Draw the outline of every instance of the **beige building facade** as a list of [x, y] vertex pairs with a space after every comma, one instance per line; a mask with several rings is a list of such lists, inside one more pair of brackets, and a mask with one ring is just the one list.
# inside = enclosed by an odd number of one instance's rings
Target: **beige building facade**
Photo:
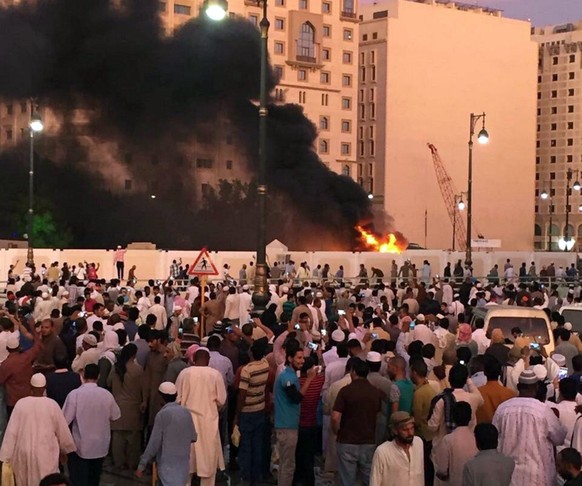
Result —
[[[569, 211], [567, 235], [575, 238], [578, 250], [582, 239], [582, 214], [580, 210], [582, 202], [581, 192], [571, 188], [576, 182], [582, 180], [582, 86], [582, 21], [533, 29], [533, 38], [539, 45], [537, 126], [538, 136], [536, 151], [536, 197], [535, 210], [536, 218], [534, 244], [537, 249], [558, 249], [558, 240], [566, 235], [566, 213]], [[570, 192], [568, 209], [566, 191]], [[569, 170], [572, 175], [568, 184], [568, 175]]]
[[453, 228], [437, 181], [428, 142], [436, 146], [458, 193], [467, 191], [469, 122], [471, 113], [486, 113], [486, 127], [490, 136], [490, 144], [482, 146], [475, 141], [473, 163], [473, 239], [480, 234], [489, 239], [501, 240], [503, 250], [529, 250], [533, 247], [536, 126], [536, 88], [537, 46], [530, 36], [530, 23], [504, 18], [499, 11], [451, 2], [431, 0], [384, 0], [370, 5], [360, 5], [358, 123], [358, 173], [363, 183], [374, 195], [374, 200], [394, 218], [394, 226], [412, 241], [429, 248], [451, 249]]
[[[314, 147], [324, 164], [334, 171], [356, 178], [356, 112], [358, 35], [357, 0], [273, 0], [268, 3], [269, 33], [269, 57], [279, 81], [274, 93], [275, 99], [280, 102], [299, 104], [303, 107], [306, 115], [318, 127], [319, 135]], [[169, 0], [160, 3], [161, 14], [169, 33], [193, 17], [199, 15], [203, 2], [198, 0]], [[258, 26], [262, 16], [262, 5], [254, 0], [231, 0], [227, 3], [230, 16], [241, 16]]]

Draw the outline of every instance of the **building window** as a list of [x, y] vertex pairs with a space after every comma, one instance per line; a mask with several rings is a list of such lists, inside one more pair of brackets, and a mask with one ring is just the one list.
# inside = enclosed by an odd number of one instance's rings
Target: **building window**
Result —
[[363, 102], [364, 100], [364, 90], [362, 89], [359, 90], [359, 95], [358, 100], [359, 102]]
[[571, 138], [567, 139], [567, 146], [573, 146], [573, 140], [574, 139]]
[[329, 128], [329, 121], [328, 117], [324, 116], [323, 116], [321, 117], [320, 118], [320, 129], [323, 130], [328, 130]]
[[164, 2], [159, 2], [159, 3], [158, 7], [160, 12], [165, 12], [166, 10], [166, 3]]
[[278, 66], [278, 65], [274, 67], [274, 70], [277, 80], [279, 80], [283, 79], [284, 75], [284, 67], [282, 66]]
[[568, 108], [568, 113], [574, 113], [574, 107], [573, 105], [569, 105]]
[[298, 80], [301, 81], [307, 81], [307, 71], [304, 69], [299, 69], [298, 72]]
[[210, 185], [207, 183], [202, 183], [201, 186], [201, 192], [203, 197], [205, 197], [209, 196], [210, 192]]
[[537, 124], [537, 132], [540, 132], [541, 130], [541, 125], [539, 124]]
[[537, 98], [539, 101], [542, 97], [542, 96], [541, 92], [538, 92], [537, 94]]
[[375, 101], [375, 88], [370, 88], [369, 93], [369, 101]]
[[367, 34], [363, 34], [362, 39], [363, 41], [367, 41], [368, 40], [368, 36]]
[[569, 89], [568, 90], [568, 96], [574, 96], [575, 92], [576, 91], [572, 88], [571, 88]]
[[536, 156], [536, 164], [540, 164], [540, 157], [538, 156]]
[[275, 30], [283, 31], [285, 28], [285, 20], [282, 18], [276, 18], [275, 21]]
[[284, 90], [279, 88], [276, 88], [275, 91], [275, 97], [276, 101], [284, 101], [285, 99]]
[[6, 111], [7, 115], [13, 115], [13, 105], [11, 104], [6, 104]]
[[11, 141], [13, 138], [13, 133], [12, 129], [7, 129], [6, 132], [6, 139], [7, 141]]
[[360, 103], [358, 108], [359, 112], [359, 116], [360, 120], [365, 120], [365, 105], [364, 103]]
[[373, 120], [375, 117], [375, 103], [370, 103], [370, 116]]
[[226, 163], [226, 169], [228, 170], [232, 170], [233, 166], [233, 161], [231, 160], [227, 160]]
[[128, 179], [126, 179], [124, 184], [125, 190], [131, 190], [132, 188], [132, 180]]
[[574, 122], [568, 122], [567, 125], [567, 129], [570, 130], [574, 129]]
[[363, 66], [361, 66], [360, 69], [360, 81], [363, 83], [365, 83], [366, 79], [366, 68]]
[[348, 51], [344, 51], [343, 54], [343, 63], [346, 64], [351, 64], [352, 62], [352, 53]]
[[573, 162], [573, 155], [570, 154], [566, 156], [566, 162], [570, 163]]
[[307, 10], [308, 6], [308, 1], [306, 0], [299, 0], [299, 9], [303, 10]]
[[328, 38], [331, 37], [331, 26], [329, 25], [324, 25], [323, 28], [322, 32], [323, 36], [324, 37]]
[[557, 125], [556, 123], [552, 123], [551, 126], [551, 130], [553, 131], [557, 130]]
[[342, 175], [345, 176], [350, 177], [350, 166], [348, 165], [344, 165], [342, 168]]
[[555, 172], [551, 172], [550, 174], [550, 178], [551, 180], [555, 180], [556, 179], [556, 175]]
[[320, 80], [321, 84], [329, 84], [330, 82], [330, 73], [328, 72], [324, 72], [322, 71], [320, 76]]
[[375, 41], [378, 37], [378, 36], [377, 32], [373, 32], [372, 37]]
[[350, 110], [351, 108], [351, 98], [347, 97], [342, 97], [342, 109], [346, 110]]
[[570, 80], [574, 80], [575, 78], [575, 72], [569, 72], [569, 74], [568, 79]]
[[258, 26], [258, 16], [256, 15], [251, 14], [250, 16], [249, 14], [249, 19], [251, 23], [255, 26]]
[[576, 62], [575, 61], [575, 54], [570, 54], [569, 58], [569, 62], [572, 63]]
[[331, 4], [328, 2], [323, 2], [322, 5], [322, 12], [325, 14], [327, 14], [331, 13]]
[[345, 73], [342, 77], [342, 86], [346, 87], [350, 87], [352, 84], [352, 79], [351, 75], [347, 75]]
[[558, 81], [558, 74], [553, 74], [552, 77], [552, 81]]
[[20, 106], [21, 108], [21, 113], [23, 114], [28, 112], [28, 103], [26, 102], [21, 102]]
[[210, 159], [197, 158], [196, 161], [196, 168], [207, 169], [211, 169], [213, 166], [213, 161], [214, 160]]
[[284, 7], [285, 5], [285, 0], [275, 0], [275, 5], [279, 7]]
[[341, 130], [345, 133], [350, 133], [351, 131], [351, 121], [347, 120], [342, 120]]
[[557, 96], [557, 90], [552, 90], [551, 92], [551, 96], [552, 98], [556, 98]]
[[312, 24], [306, 21], [302, 26], [298, 44], [298, 55], [304, 58], [315, 61], [315, 30]]
[[329, 48], [326, 48], [322, 49], [322, 59], [326, 61], [329, 61], [331, 58], [331, 53]]
[[553, 106], [555, 107], [551, 107], [551, 114], [557, 114], [557, 107]]
[[369, 129], [369, 138], [373, 139], [374, 137], [374, 126], [370, 126]]
[[346, 142], [342, 142], [341, 145], [341, 155], [348, 156], [351, 154], [351, 144]]
[[369, 155], [371, 156], [375, 156], [375, 142], [372, 140], [370, 140], [369, 143]]
[[275, 54], [284, 54], [284, 46], [283, 42], [275, 42], [274, 48]]
[[364, 143], [361, 139], [359, 142], [358, 140], [358, 153], [360, 157], [366, 156], [365, 155]]
[[328, 94], [322, 94], [322, 106], [328, 106]]
[[343, 3], [343, 12], [348, 13], [354, 13], [354, 0], [344, 0]]
[[552, 63], [553, 65], [557, 65], [558, 63], [558, 57], [556, 56], [552, 58]]
[[343, 32], [343, 39], [347, 41], [351, 41], [353, 36], [353, 30], [351, 29], [344, 29]]
[[540, 116], [541, 114], [541, 108], [538, 108], [537, 111], [537, 116]]
[[184, 15], [190, 15], [191, 13], [191, 7], [189, 6], [184, 5], [174, 4], [174, 13]]
[[555, 164], [556, 162], [556, 155], [555, 157], [554, 155], [550, 157], [550, 163]]
[[327, 154], [329, 151], [329, 143], [328, 141], [324, 139], [320, 139], [319, 146], [319, 153], [323, 154]]
[[375, 66], [371, 66], [370, 69], [370, 74], [371, 81], [375, 81], [376, 79], [376, 68]]
[[556, 141], [555, 139], [550, 141], [550, 146], [552, 147], [556, 147]]

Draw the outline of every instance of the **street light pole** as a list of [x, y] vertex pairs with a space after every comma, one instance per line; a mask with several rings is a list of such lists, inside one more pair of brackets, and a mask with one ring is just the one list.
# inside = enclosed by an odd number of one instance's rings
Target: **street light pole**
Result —
[[488, 142], [488, 134], [485, 128], [485, 121], [486, 113], [478, 114], [478, 115], [471, 113], [470, 116], [470, 135], [468, 145], [469, 149], [468, 168], [467, 210], [467, 231], [466, 252], [465, 265], [470, 266], [472, 262], [471, 244], [472, 242], [472, 194], [473, 160], [473, 137], [475, 133], [475, 128], [478, 121], [482, 118], [483, 126], [478, 135], [478, 141], [483, 144]]
[[267, 0], [262, 0], [262, 6], [263, 16], [260, 22], [261, 46], [260, 85], [259, 114], [259, 162], [257, 196], [258, 214], [257, 257], [255, 278], [252, 299], [255, 311], [264, 311], [270, 298], [268, 291], [266, 254], [266, 203], [267, 191], [266, 176], [267, 122], [268, 113], [267, 100], [268, 58], [268, 33], [270, 24], [267, 17]]
[[[569, 226], [570, 204], [571, 184], [572, 176], [572, 170], [568, 168], [567, 173], [566, 196], [566, 208], [565, 206], [566, 214], [566, 222], [564, 232], [564, 240], [567, 244], [569, 241]], [[568, 251], [567, 245], [565, 245], [564, 251]]]
[[27, 216], [27, 263], [31, 268], [34, 264], [34, 259], [33, 246], [34, 248], [33, 233], [34, 203], [34, 137], [35, 133], [40, 133], [44, 128], [42, 121], [37, 112], [37, 107], [35, 101], [31, 99], [31, 112], [29, 124], [30, 143], [29, 164], [29, 206]]

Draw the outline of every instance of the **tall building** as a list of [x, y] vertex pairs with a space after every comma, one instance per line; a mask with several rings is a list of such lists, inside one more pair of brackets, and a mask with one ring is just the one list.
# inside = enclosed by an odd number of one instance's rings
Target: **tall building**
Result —
[[[582, 202], [581, 192], [571, 188], [582, 177], [582, 20], [581, 22], [532, 29], [533, 38], [539, 45], [537, 126], [538, 136], [536, 152], [536, 202], [535, 247], [541, 249], [557, 249], [560, 238], [566, 236], [575, 238], [578, 250], [582, 236], [582, 214], [579, 209]], [[566, 191], [570, 192], [568, 208]], [[568, 184], [568, 172], [570, 172], [570, 179]], [[568, 225], [566, 234], [566, 220]]]
[[[319, 135], [315, 148], [323, 162], [333, 171], [355, 177], [356, 157], [356, 113], [358, 33], [358, 23], [355, 0], [341, 0], [337, 3], [330, 0], [274, 0], [268, 5], [269, 31], [269, 51], [270, 61], [280, 80], [274, 93], [276, 101], [299, 104], [304, 107], [305, 114], [318, 127]], [[168, 0], [160, 3], [161, 16], [169, 33], [194, 16], [198, 16], [203, 2], [199, 0]], [[230, 0], [228, 4], [229, 14], [241, 16], [258, 26], [262, 15], [262, 5], [255, 0]]]
[[473, 239], [480, 234], [486, 238], [500, 240], [502, 249], [531, 250], [534, 219], [536, 84], [536, 43], [530, 39], [530, 23], [502, 17], [501, 11], [453, 2], [434, 0], [382, 0], [370, 5], [360, 5], [358, 123], [358, 175], [374, 196], [374, 201], [385, 209], [394, 220], [394, 225], [412, 241], [431, 248], [452, 248], [453, 229], [437, 180], [427, 142], [435, 145], [459, 194], [468, 188], [468, 146], [470, 113], [486, 113], [486, 127], [490, 136], [489, 144], [481, 147], [475, 139], [473, 163]]

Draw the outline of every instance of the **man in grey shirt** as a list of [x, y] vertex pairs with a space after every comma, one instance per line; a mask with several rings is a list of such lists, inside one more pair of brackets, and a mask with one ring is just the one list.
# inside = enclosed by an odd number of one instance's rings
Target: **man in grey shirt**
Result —
[[481, 423], [476, 426], [474, 432], [477, 447], [479, 451], [476, 456], [465, 464], [463, 471], [463, 486], [488, 486], [492, 485], [501, 486], [510, 486], [512, 475], [515, 467], [515, 463], [513, 459], [497, 452], [498, 440], [498, 433], [497, 429], [494, 425], [487, 423]]

